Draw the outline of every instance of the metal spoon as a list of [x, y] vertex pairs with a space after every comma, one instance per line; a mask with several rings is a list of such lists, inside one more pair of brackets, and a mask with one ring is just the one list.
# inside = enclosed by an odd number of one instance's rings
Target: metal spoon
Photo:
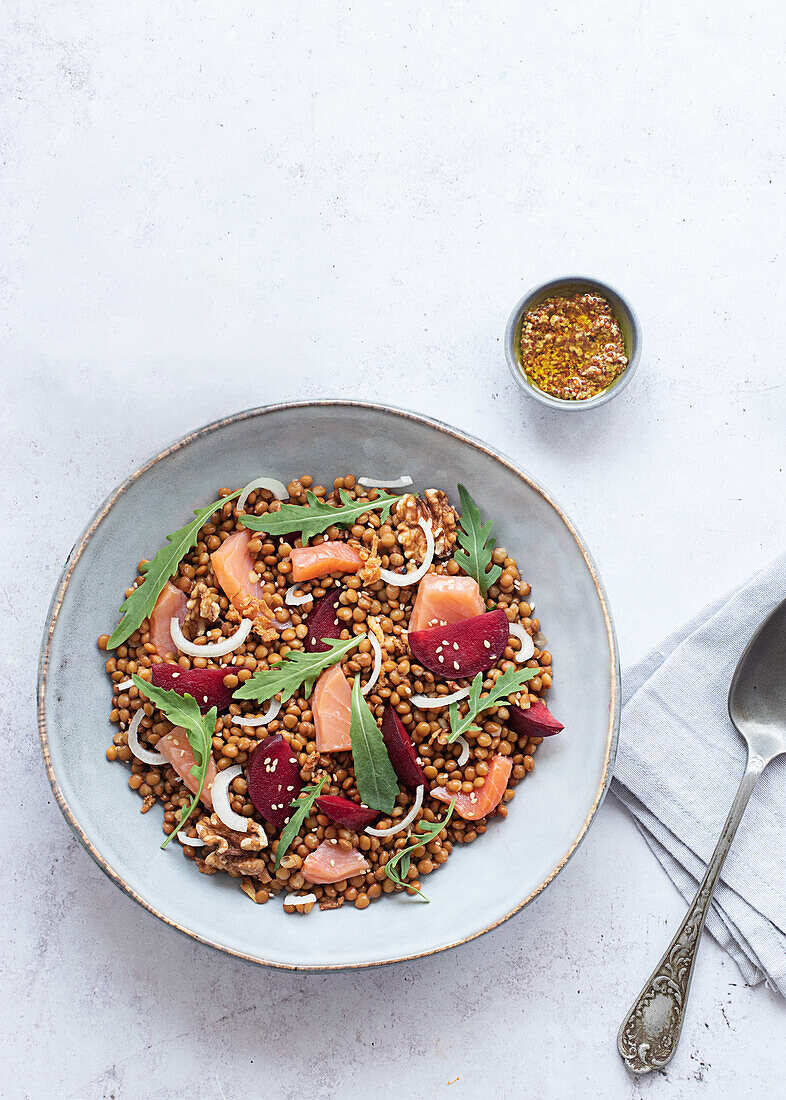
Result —
[[786, 752], [786, 603], [784, 599], [754, 633], [740, 658], [729, 687], [728, 708], [731, 721], [748, 746], [747, 765], [718, 842], [696, 895], [680, 927], [660, 962], [623, 1021], [617, 1036], [617, 1048], [628, 1069], [638, 1074], [648, 1073], [667, 1064], [674, 1055], [680, 1036], [698, 945], [717, 880], [743, 814], [758, 778], [772, 759]]

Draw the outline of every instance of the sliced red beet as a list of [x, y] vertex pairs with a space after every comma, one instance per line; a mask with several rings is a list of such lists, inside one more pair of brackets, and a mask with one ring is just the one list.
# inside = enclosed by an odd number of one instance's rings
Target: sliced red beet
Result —
[[428, 782], [417, 760], [417, 751], [397, 713], [392, 705], [388, 703], [384, 710], [381, 728], [384, 743], [392, 765], [400, 782], [409, 789], [414, 790], [421, 784], [428, 788]]
[[379, 811], [362, 807], [357, 803], [339, 796], [320, 796], [316, 800], [319, 807], [329, 818], [337, 824], [353, 830], [359, 831], [372, 824], [379, 815]]
[[265, 819], [279, 828], [286, 824], [292, 812], [291, 802], [298, 797], [302, 787], [298, 762], [289, 745], [281, 735], [277, 734], [269, 737], [255, 748], [246, 766], [246, 775], [249, 796], [254, 806]]
[[410, 650], [417, 661], [429, 670], [449, 679], [470, 678], [489, 668], [502, 656], [510, 638], [509, 621], [504, 611], [499, 609], [447, 626], [443, 626], [421, 631], [410, 632], [408, 636]]
[[555, 735], [562, 731], [564, 727], [550, 712], [543, 701], [532, 702], [529, 709], [525, 710], [515, 705], [508, 705], [510, 716], [510, 724], [517, 733], [533, 737], [543, 737]]
[[340, 637], [343, 626], [339, 621], [336, 613], [342, 588], [336, 588], [317, 601], [308, 617], [307, 622], [308, 633], [304, 641], [304, 647], [307, 652], [326, 652], [329, 647], [322, 642], [323, 638], [335, 639]]
[[203, 714], [213, 706], [217, 707], [219, 712], [226, 710], [232, 701], [232, 689], [227, 688], [222, 682], [232, 669], [185, 669], [175, 664], [160, 663], [152, 665], [152, 681], [154, 685], [169, 690], [174, 690], [178, 695], [191, 694], [197, 701]]

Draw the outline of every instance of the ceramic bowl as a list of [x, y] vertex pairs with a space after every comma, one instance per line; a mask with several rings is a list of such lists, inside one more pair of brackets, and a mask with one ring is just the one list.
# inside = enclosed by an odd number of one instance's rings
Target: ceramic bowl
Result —
[[[565, 276], [539, 285], [526, 293], [514, 307], [507, 324], [505, 336], [505, 353], [509, 369], [516, 382], [527, 394], [546, 406], [562, 410], [579, 411], [598, 407], [618, 396], [631, 380], [639, 364], [642, 339], [638, 318], [628, 300], [617, 290], [608, 284], [586, 276]], [[527, 377], [521, 365], [520, 349], [522, 321], [524, 314], [551, 296], [566, 296], [585, 292], [600, 294], [609, 302], [620, 325], [628, 361], [626, 369], [607, 389], [596, 396], [585, 400], [564, 400], [544, 392]]]
[[[518, 912], [554, 880], [588, 830], [610, 781], [617, 736], [619, 705], [618, 659], [611, 617], [597, 570], [575, 527], [544, 488], [506, 458], [471, 437], [425, 417], [376, 405], [328, 401], [274, 406], [242, 412], [186, 436], [141, 467], [107, 498], [71, 551], [54, 594], [45, 631], [39, 673], [39, 724], [44, 757], [56, 799], [74, 832], [105, 873], [130, 896], [163, 921], [202, 942], [255, 962], [286, 968], [319, 969], [368, 966], [431, 954], [474, 938]], [[257, 907], [241, 892], [237, 879], [197, 874], [176, 846], [161, 852], [161, 807], [141, 817], [138, 796], [128, 788], [126, 768], [104, 757], [115, 730], [108, 720], [110, 692], [96, 638], [115, 626], [118, 606], [142, 556], [152, 557], [169, 533], [181, 525], [222, 486], [239, 486], [264, 473], [286, 480], [307, 470], [327, 485], [344, 472], [385, 477], [409, 472], [416, 491], [437, 485], [455, 496], [457, 482], [464, 482], [495, 525], [496, 538], [521, 561], [554, 660], [555, 686], [549, 699], [566, 732], [544, 741], [537, 753], [535, 770], [519, 785], [507, 819], [491, 821], [487, 833], [466, 848], [457, 848], [445, 866], [428, 878], [429, 905], [407, 896], [389, 896], [360, 912], [351, 906], [306, 917], [285, 914], [279, 898]]]

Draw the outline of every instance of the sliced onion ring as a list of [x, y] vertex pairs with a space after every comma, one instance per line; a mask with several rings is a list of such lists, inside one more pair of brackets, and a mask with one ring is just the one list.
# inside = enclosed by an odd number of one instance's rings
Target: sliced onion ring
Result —
[[128, 728], [128, 747], [136, 758], [149, 765], [159, 765], [167, 763], [166, 758], [160, 753], [142, 747], [138, 739], [138, 732], [141, 721], [145, 715], [144, 708], [140, 707], [134, 716]]
[[440, 695], [432, 697], [420, 695], [413, 695], [409, 697], [408, 702], [419, 709], [440, 708], [468, 697], [470, 688], [462, 688], [450, 695]]
[[270, 703], [268, 708], [262, 716], [251, 718], [244, 716], [234, 716], [232, 720], [233, 724], [252, 727], [261, 726], [265, 725], [273, 721], [280, 711], [282, 704], [280, 701], [274, 698]]
[[218, 773], [211, 786], [211, 793], [214, 811], [221, 821], [229, 828], [235, 831], [244, 833], [248, 831], [248, 819], [234, 812], [230, 807], [228, 788], [230, 782], [243, 773], [240, 765], [234, 765]]
[[296, 582], [287, 588], [284, 598], [285, 602], [288, 606], [302, 606], [315, 598], [310, 594], [303, 594], [299, 596], [295, 595], [295, 591], [302, 586]]
[[510, 634], [518, 638], [521, 644], [520, 650], [515, 653], [515, 661], [520, 664], [532, 658], [534, 654], [534, 643], [531, 637], [520, 624], [511, 622], [509, 625], [509, 630]]
[[197, 837], [191, 837], [181, 831], [178, 830], [177, 837], [181, 844], [193, 847], [201, 847], [206, 843], [201, 839]]
[[361, 694], [364, 696], [368, 694], [377, 682], [380, 674], [383, 656], [381, 646], [376, 636], [372, 630], [369, 630], [368, 637], [370, 643], [374, 651], [374, 662], [371, 675], [368, 681], [361, 689]]
[[468, 741], [463, 736], [459, 736], [454, 743], [461, 744], [462, 748], [461, 754], [457, 760], [457, 766], [462, 767], [468, 762], [470, 751], [470, 747]]
[[245, 486], [237, 503], [236, 508], [238, 512], [244, 511], [248, 497], [253, 490], [258, 489], [264, 489], [272, 492], [276, 499], [283, 501], [289, 499], [289, 494], [283, 483], [277, 479], [266, 477], [260, 477], [250, 482]]
[[417, 787], [416, 791], [414, 804], [408, 814], [399, 822], [387, 829], [379, 830], [369, 826], [364, 830], [367, 834], [378, 837], [386, 837], [399, 832], [408, 827], [415, 818], [421, 807], [423, 802], [425, 788], [422, 784]]
[[432, 563], [435, 550], [433, 532], [430, 523], [421, 517], [418, 522], [425, 535], [427, 547], [424, 560], [420, 567], [411, 573], [399, 574], [386, 569], [380, 569], [380, 578], [388, 585], [400, 587], [409, 586], [418, 582], [425, 576]]
[[313, 904], [317, 902], [317, 898], [315, 894], [311, 893], [303, 895], [298, 895], [293, 893], [286, 896], [283, 901], [283, 905], [292, 905], [294, 906], [308, 904]]
[[238, 648], [246, 639], [251, 631], [253, 625], [250, 619], [244, 618], [237, 630], [230, 636], [221, 640], [220, 642], [197, 645], [187, 640], [183, 634], [178, 619], [174, 617], [170, 621], [170, 633], [172, 640], [180, 652], [193, 656], [212, 657], [224, 656]]
[[116, 684], [115, 686], [118, 692], [121, 692], [129, 689], [135, 686], [133, 679], [129, 679]]
[[358, 478], [358, 483], [364, 487], [377, 488], [403, 488], [413, 484], [413, 480], [411, 476], [404, 474], [394, 479], [384, 479], [365, 476]]

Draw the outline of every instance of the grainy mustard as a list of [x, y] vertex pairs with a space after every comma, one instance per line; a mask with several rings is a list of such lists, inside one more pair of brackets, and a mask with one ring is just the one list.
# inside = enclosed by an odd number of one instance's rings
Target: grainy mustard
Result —
[[544, 392], [564, 400], [586, 400], [606, 390], [628, 365], [623, 336], [618, 322], [608, 301], [598, 294], [583, 293], [565, 297], [550, 297], [524, 315], [521, 330], [521, 365], [528, 378]]

